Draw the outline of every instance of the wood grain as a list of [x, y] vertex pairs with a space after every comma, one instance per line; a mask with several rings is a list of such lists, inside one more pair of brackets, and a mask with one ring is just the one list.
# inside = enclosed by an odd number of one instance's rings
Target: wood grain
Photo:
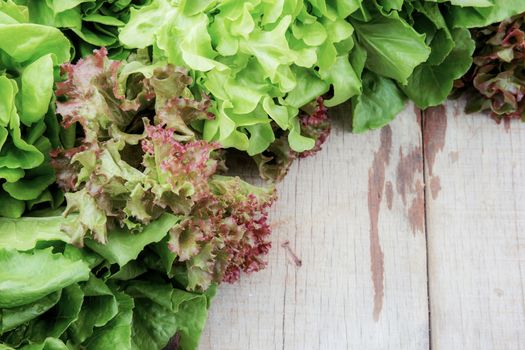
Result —
[[426, 112], [425, 125], [426, 198], [431, 314], [431, 330], [432, 348], [449, 350], [462, 349], [525, 349], [525, 305], [524, 301], [525, 239], [525, 125], [516, 121], [505, 131], [504, 124], [498, 125], [485, 115], [462, 115], [462, 102], [453, 101], [447, 104], [445, 109]]
[[[423, 162], [420, 127], [415, 109], [410, 106], [386, 129], [361, 135], [349, 134], [348, 105], [335, 109], [335, 130], [324, 150], [315, 157], [297, 162], [279, 188], [280, 198], [272, 212], [274, 227], [273, 248], [267, 270], [242, 279], [237, 285], [222, 285], [211, 309], [210, 316], [200, 349], [226, 350], [309, 349], [429, 349], [426, 253], [424, 222]], [[280, 245], [289, 241], [288, 247], [302, 260], [301, 268], [295, 264], [289, 251]]]

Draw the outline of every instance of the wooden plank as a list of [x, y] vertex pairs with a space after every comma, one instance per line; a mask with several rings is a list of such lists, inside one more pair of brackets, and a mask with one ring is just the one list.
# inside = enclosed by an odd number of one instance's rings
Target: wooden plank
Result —
[[425, 153], [427, 189], [427, 216], [431, 317], [431, 336], [433, 349], [525, 349], [525, 305], [524, 301], [525, 221], [525, 125], [517, 121], [506, 126], [497, 124], [484, 115], [462, 116], [463, 104], [455, 100], [445, 106], [425, 113]]
[[[297, 162], [279, 188], [280, 198], [272, 213], [275, 228], [270, 263], [266, 271], [244, 278], [238, 285], [222, 285], [211, 309], [210, 319], [203, 337], [201, 349], [225, 350], [310, 349], [427, 349], [429, 345], [426, 256], [426, 242], [424, 232], [423, 173], [421, 139], [421, 129], [413, 106], [408, 107], [390, 127], [363, 135], [349, 133], [349, 110], [347, 105], [337, 109], [333, 134], [322, 152], [315, 157]], [[302, 261], [302, 267], [295, 266], [290, 253], [280, 245], [286, 242]]]

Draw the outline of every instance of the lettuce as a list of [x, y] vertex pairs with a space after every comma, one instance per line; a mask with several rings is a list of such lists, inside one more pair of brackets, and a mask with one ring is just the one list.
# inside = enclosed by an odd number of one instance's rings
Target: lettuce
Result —
[[[368, 3], [364, 10], [351, 16], [350, 22], [359, 23], [370, 29], [370, 33], [361, 33], [358, 37], [358, 43], [351, 54], [351, 61], [363, 80], [363, 89], [361, 94], [352, 98], [353, 130], [359, 132], [382, 127], [390, 122], [404, 107], [407, 97], [415, 102], [418, 107], [425, 108], [442, 103], [451, 92], [454, 80], [463, 75], [471, 64], [471, 55], [473, 44], [468, 31], [464, 29], [452, 29], [445, 19], [444, 13], [446, 5], [439, 5], [433, 1], [416, 0], [399, 2], [396, 6], [388, 6], [382, 3]], [[374, 30], [378, 38], [371, 47], [370, 43], [374, 38]], [[400, 22], [388, 23], [398, 17]], [[378, 25], [373, 23], [382, 23], [382, 31]]]
[[18, 4], [27, 6], [29, 13], [29, 18], [31, 22], [55, 27], [61, 29], [73, 43], [77, 58], [91, 54], [92, 50], [102, 46], [108, 49], [112, 57], [119, 58], [126, 58], [130, 52], [124, 49], [118, 38], [118, 29], [124, 26], [128, 19], [131, 10], [147, 4], [149, 0], [44, 0], [14, 0]]
[[502, 21], [512, 16], [525, 12], [525, 3], [520, 0], [492, 0], [488, 1], [480, 0], [473, 0], [465, 4], [452, 2], [453, 5], [460, 5], [456, 6], [450, 7], [450, 17], [451, 21], [455, 27], [470, 28], [487, 26], [494, 23]]
[[[375, 1], [366, 2], [366, 7], [351, 15], [350, 20], [359, 34], [359, 27], [356, 23], [372, 24], [378, 21], [385, 22], [387, 18], [401, 17], [409, 26], [406, 30], [412, 30], [418, 33], [430, 50], [428, 57], [414, 65], [411, 60], [415, 52], [411, 52], [411, 47], [417, 48], [415, 42], [405, 47], [412, 36], [407, 33], [398, 36], [402, 31], [390, 25], [379, 32], [379, 38], [371, 49], [369, 42], [374, 39], [373, 33], [359, 35], [357, 44], [351, 54], [351, 60], [358, 73], [364, 66], [363, 82], [367, 81], [360, 96], [352, 98], [353, 120], [353, 130], [359, 132], [381, 127], [390, 122], [403, 107], [404, 95], [415, 102], [416, 106], [423, 109], [443, 103], [453, 90], [454, 81], [466, 74], [471, 65], [475, 45], [467, 28], [486, 25], [517, 13], [525, 11], [525, 4], [520, 1], [476, 0], [452, 0], [448, 1], [426, 0], [404, 0], [391, 5], [389, 2]], [[397, 61], [393, 58], [383, 59], [385, 52], [393, 53], [404, 52], [402, 61]], [[380, 51], [382, 46], [387, 45], [390, 41], [394, 42], [391, 49]], [[399, 70], [406, 68], [408, 74], [401, 76]], [[377, 30], [379, 26], [371, 26], [371, 30]], [[399, 79], [406, 77], [406, 81]]]
[[[143, 349], [162, 349], [173, 339], [184, 349], [196, 349], [206, 320], [211, 299], [216, 291], [214, 285], [205, 293], [191, 293], [181, 289], [178, 281], [185, 272], [180, 270], [177, 277], [169, 277], [152, 262], [159, 260], [158, 249], [150, 238], [128, 242], [142, 253], [124, 265], [114, 264], [87, 247], [79, 249], [60, 239], [59, 221], [66, 225], [68, 219], [62, 217], [44, 218], [18, 218], [22, 226], [35, 232], [42, 230], [55, 233], [56, 239], [24, 244], [24, 251], [18, 250], [19, 242], [2, 237], [12, 226], [13, 219], [0, 218], [0, 333], [0, 349], [112, 349], [116, 348], [128, 350]], [[143, 267], [141, 272], [128, 278], [125, 273], [131, 262]], [[151, 224], [153, 228], [163, 225], [167, 227], [173, 223], [172, 217], [166, 216]], [[115, 240], [107, 243], [107, 251], [119, 251], [121, 242]], [[150, 230], [142, 235], [158, 237], [159, 233]], [[165, 229], [161, 236], [169, 237]]]
[[274, 189], [253, 186], [236, 177], [224, 176], [223, 148], [235, 147], [253, 157], [265, 179], [282, 180], [293, 160], [318, 152], [331, 131], [327, 109], [350, 100], [355, 133], [386, 125], [403, 109], [408, 97], [421, 109], [440, 104], [471, 65], [475, 49], [474, 67], [462, 84], [472, 84], [479, 95], [468, 108], [491, 109], [496, 116], [524, 117], [520, 75], [523, 40], [523, 18], [519, 17], [473, 33], [476, 40], [491, 44], [478, 49], [468, 28], [483, 26], [525, 10], [521, 1], [483, 0], [291, 0], [287, 1], [187, 0], [1, 0], [0, 5], [0, 251], [0, 349], [160, 349], [167, 346], [196, 350], [217, 283], [237, 281], [241, 274], [262, 270], [270, 246], [267, 210], [275, 198]]
[[7, 204], [0, 209], [0, 216], [19, 217], [27, 210], [40, 203], [49, 202], [53, 205], [61, 204], [59, 196], [51, 194], [48, 189], [55, 181], [54, 171], [49, 162], [49, 150], [60, 145], [58, 133], [58, 122], [52, 106], [55, 75], [58, 65], [70, 59], [70, 43], [57, 28], [29, 23], [27, 9], [7, 0], [0, 8], [0, 71], [0, 196]]
[[525, 56], [523, 49], [525, 42], [525, 15], [521, 14], [497, 24], [473, 31], [473, 35], [476, 41], [476, 50], [474, 54], [474, 64], [468, 73], [461, 80], [456, 82], [459, 93], [464, 93], [468, 96], [466, 108], [466, 112], [490, 111], [492, 116], [497, 120], [504, 118], [511, 118], [525, 120], [525, 101], [523, 97], [525, 93], [525, 80], [522, 73], [525, 68]]
[[360, 132], [384, 126], [401, 110], [407, 97], [422, 109], [441, 104], [452, 91], [453, 82], [465, 74], [471, 65], [474, 46], [468, 28], [490, 24], [525, 10], [523, 1], [477, 0], [321, 1], [295, 1], [277, 2], [210, 0], [191, 5], [189, 1], [172, 2], [165, 0], [153, 0], [150, 4], [132, 12], [128, 23], [120, 32], [120, 41], [129, 48], [152, 47], [156, 59], [188, 68], [196, 79], [194, 89], [211, 95], [213, 112], [218, 118], [204, 122], [203, 136], [207, 140], [220, 142], [223, 147], [233, 147], [245, 151], [261, 165], [263, 152], [279, 152], [277, 148], [289, 145], [292, 151], [303, 152], [314, 147], [315, 141], [305, 136], [297, 121], [300, 108], [324, 95], [328, 108], [352, 99], [353, 131]]
[[327, 106], [332, 106], [343, 102], [360, 91], [361, 83], [348, 60], [348, 53], [354, 45], [354, 27], [344, 19], [359, 7], [361, 1], [287, 1], [283, 2], [237, 1], [207, 1], [194, 4], [190, 1], [172, 2], [164, 0], [155, 0], [150, 4], [132, 12], [128, 24], [121, 29], [120, 40], [129, 48], [142, 48], [153, 46], [156, 59], [190, 69], [195, 77], [195, 85], [197, 89], [213, 97], [211, 111], [216, 115], [216, 119], [204, 121], [203, 136], [206, 141], [219, 141], [223, 147], [234, 147], [246, 151], [251, 155], [259, 154], [266, 150], [276, 139], [274, 124], [287, 133], [287, 140], [294, 151], [301, 152], [313, 148], [316, 141], [301, 134], [298, 120], [300, 108], [333, 89], [333, 95], [325, 101]]
[[[37, 250], [32, 253], [26, 253], [13, 250], [0, 250], [0, 257], [1, 266], [0, 275], [0, 308], [11, 308], [32, 303], [49, 294], [60, 290], [74, 283], [87, 280], [89, 276], [89, 268], [83, 261], [72, 261], [59, 254], [53, 254], [52, 248], [45, 248], [47, 249]], [[41, 271], [42, 273], [35, 274], [34, 271]]]
[[[187, 272], [187, 278], [183, 285], [190, 290], [205, 290], [213, 283], [237, 281], [242, 272], [253, 272], [263, 268], [270, 245], [267, 238], [271, 231], [267, 222], [267, 209], [274, 200], [274, 188], [260, 188], [247, 184], [239, 178], [219, 175], [222, 160], [218, 151], [218, 144], [200, 140], [202, 124], [212, 118], [210, 99], [204, 94], [195, 99], [189, 87], [193, 81], [185, 71], [168, 64], [151, 64], [138, 58], [127, 63], [108, 59], [106, 50], [102, 49], [75, 64], [62, 65], [65, 80], [57, 84], [57, 112], [61, 115], [66, 128], [78, 123], [83, 131], [74, 148], [54, 151], [52, 163], [67, 201], [64, 216], [76, 218], [61, 226], [73, 243], [80, 246], [84, 244], [102, 256], [109, 262], [124, 266], [140, 254], [144, 245], [162, 241], [169, 230], [168, 251], [163, 251], [164, 260], [183, 266]], [[133, 274], [138, 269], [131, 266], [126, 273]], [[311, 120], [312, 131], [317, 124]]]

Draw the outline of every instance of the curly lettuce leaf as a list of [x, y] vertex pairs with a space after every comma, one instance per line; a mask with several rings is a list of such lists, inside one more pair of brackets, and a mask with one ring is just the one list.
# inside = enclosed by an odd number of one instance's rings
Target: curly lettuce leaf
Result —
[[20, 3], [26, 5], [29, 9], [29, 18], [31, 22], [58, 28], [64, 32], [70, 39], [75, 49], [75, 57], [78, 58], [89, 55], [94, 49], [104, 46], [109, 50], [111, 56], [115, 58], [126, 58], [131, 52], [124, 48], [118, 38], [119, 29], [123, 27], [127, 21], [132, 10], [148, 4], [148, 0], [123, 1], [105, 0], [48, 0], [44, 1], [36, 0], [16, 0]]
[[525, 42], [525, 15], [521, 14], [485, 28], [472, 31], [476, 44], [476, 49], [474, 55], [474, 63], [469, 72], [455, 84], [459, 93], [467, 93], [467, 104], [465, 108], [468, 113], [483, 110], [490, 111], [493, 118], [497, 120], [504, 118], [509, 118], [525, 120], [525, 102], [523, 98], [525, 91], [525, 80], [521, 73], [525, 66], [523, 47]]
[[55, 75], [57, 66], [70, 58], [70, 44], [66, 37], [57, 29], [50, 26], [28, 23], [28, 8], [8, 0], [0, 5], [0, 12], [12, 20], [0, 21], [0, 96], [0, 171], [0, 184], [2, 188], [0, 196], [5, 199], [6, 206], [0, 209], [0, 216], [20, 217], [26, 210], [45, 203], [55, 204], [54, 196], [48, 189], [55, 181], [54, 171], [50, 164], [48, 154], [52, 147], [58, 146], [57, 127], [58, 123], [52, 107]]
[[216, 119], [204, 121], [204, 140], [217, 141], [224, 147], [233, 147], [246, 151], [251, 155], [260, 154], [274, 142], [276, 136], [269, 124], [275, 122], [282, 130], [289, 131], [289, 143], [294, 150], [301, 152], [315, 146], [315, 141], [300, 134], [298, 126], [299, 108], [313, 101], [333, 86], [334, 94], [326, 105], [338, 105], [361, 91], [361, 84], [348, 60], [348, 54], [353, 46], [353, 26], [343, 19], [360, 7], [360, 1], [342, 2], [323, 2], [315, 1], [291, 3], [282, 2], [268, 3], [254, 1], [242, 2], [205, 1], [189, 5], [185, 2], [174, 3], [164, 0], [155, 0], [149, 5], [132, 12], [129, 22], [121, 31], [120, 39], [126, 46], [140, 48], [154, 46], [155, 58], [191, 69], [195, 74], [197, 87], [213, 97], [212, 107], [216, 115]]

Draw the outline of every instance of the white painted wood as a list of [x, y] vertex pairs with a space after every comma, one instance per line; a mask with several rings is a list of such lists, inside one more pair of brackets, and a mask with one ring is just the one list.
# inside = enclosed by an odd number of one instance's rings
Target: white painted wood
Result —
[[[385, 189], [372, 189], [371, 194], [382, 193], [378, 218], [378, 243], [372, 251], [376, 255], [382, 251], [384, 255], [384, 279], [376, 273], [376, 294], [372, 280], [371, 263], [371, 221], [368, 203], [376, 200], [369, 196], [369, 175], [381, 174], [381, 159], [373, 166], [375, 156], [381, 158], [380, 144], [380, 131], [359, 135], [350, 134], [348, 105], [336, 110], [337, 117], [332, 136], [322, 152], [313, 158], [302, 160], [294, 165], [285, 181], [279, 187], [280, 198], [271, 213], [275, 227], [273, 239], [274, 245], [267, 270], [242, 279], [237, 285], [222, 285], [210, 311], [210, 316], [200, 349], [211, 350], [327, 349], [331, 350], [362, 349], [429, 349], [425, 235], [417, 225], [413, 232], [413, 220], [409, 220], [409, 210], [415, 200], [422, 197], [423, 189], [415, 184], [423, 182], [422, 166], [421, 133], [413, 107], [409, 107], [392, 124], [392, 143], [389, 162], [385, 168], [385, 184], [391, 182], [393, 191], [392, 207], [389, 211]], [[398, 192], [396, 183], [401, 149], [405, 156], [412, 151], [420, 155], [403, 167], [401, 173], [408, 173], [409, 181], [405, 181], [405, 205]], [[290, 241], [290, 247], [302, 260], [302, 267], [296, 267], [281, 244]], [[384, 297], [374, 301], [374, 294], [380, 295], [381, 280], [384, 284]], [[411, 215], [422, 215], [424, 209], [416, 206]], [[374, 304], [378, 319], [374, 321]], [[375, 260], [376, 268], [381, 265]]]
[[431, 188], [427, 187], [427, 217], [431, 311], [431, 329], [432, 349], [441, 350], [525, 349], [525, 305], [524, 301], [525, 241], [525, 124], [514, 121], [507, 132], [485, 115], [462, 116], [463, 103], [454, 101], [448, 103], [446, 108], [448, 125], [443, 149], [438, 151], [430, 175], [428, 152], [425, 158], [427, 162], [426, 170], [428, 183], [440, 179], [441, 190], [433, 198]]

